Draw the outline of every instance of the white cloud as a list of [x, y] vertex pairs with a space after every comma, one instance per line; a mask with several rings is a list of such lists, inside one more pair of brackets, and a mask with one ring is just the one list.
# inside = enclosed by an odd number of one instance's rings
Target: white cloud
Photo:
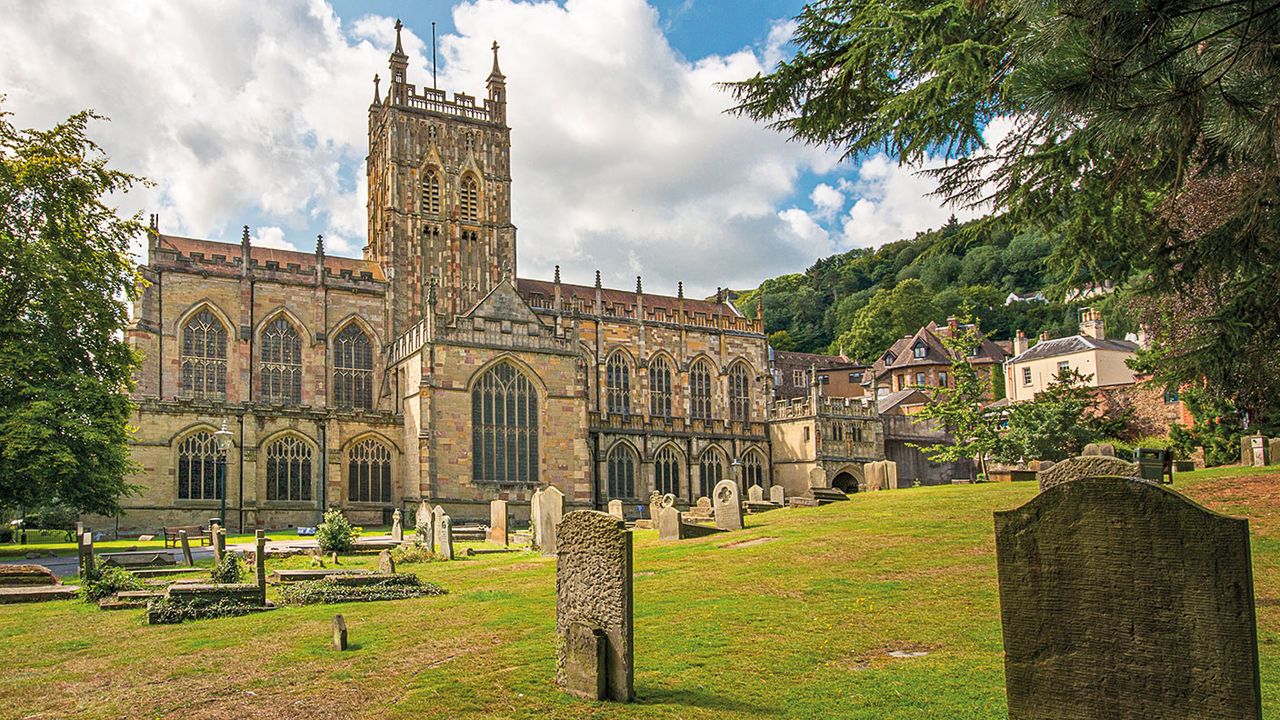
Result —
[[825, 220], [831, 220], [844, 207], [844, 193], [825, 183], [820, 183], [815, 186], [810, 195], [810, 199], [814, 203], [817, 216]]

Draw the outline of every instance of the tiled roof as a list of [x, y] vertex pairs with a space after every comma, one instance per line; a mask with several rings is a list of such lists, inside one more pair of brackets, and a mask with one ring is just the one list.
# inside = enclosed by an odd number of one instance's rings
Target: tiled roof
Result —
[[780, 368], [808, 369], [814, 366], [822, 370], [836, 369], [847, 366], [857, 366], [845, 356], [774, 350], [774, 364]]
[[927, 403], [929, 399], [928, 395], [919, 388], [912, 387], [901, 390], [888, 393], [877, 398], [877, 408], [878, 412], [883, 413], [902, 404], [908, 400], [915, 400], [917, 404], [923, 403]]
[[[210, 260], [216, 255], [224, 256], [229, 263], [241, 257], [241, 246], [237, 243], [229, 243], [164, 234], [158, 236], [159, 247], [176, 251], [187, 258], [195, 252]], [[268, 262], [276, 262], [283, 268], [292, 263], [305, 268], [314, 267], [316, 258], [314, 253], [309, 253], [250, 245], [251, 258], [263, 267]], [[324, 266], [335, 275], [346, 269], [357, 277], [367, 271], [376, 280], [385, 280], [384, 275], [378, 263], [359, 258], [350, 258], [325, 254]]]
[[[886, 352], [881, 354], [872, 365], [877, 378], [894, 369], [916, 366], [950, 365], [951, 358], [942, 341], [942, 336], [950, 332], [949, 328], [938, 326], [935, 322], [931, 322], [912, 335], [900, 338]], [[977, 355], [969, 358], [971, 364], [978, 365], [1003, 363], [1008, 354], [999, 343], [983, 337]], [[914, 357], [914, 349], [919, 342], [925, 346], [925, 356], [921, 358]], [[891, 353], [895, 358], [891, 365], [885, 365], [885, 355]]]
[[1020, 362], [1094, 350], [1128, 353], [1135, 353], [1139, 346], [1135, 343], [1126, 340], [1108, 339], [1098, 339], [1081, 335], [1076, 335], [1063, 338], [1043, 340], [1014, 358], [1012, 362]]
[[[744, 317], [732, 304], [690, 298], [686, 297], [683, 301], [685, 312], [727, 315], [738, 317]], [[527, 297], [535, 293], [549, 299], [554, 297], [555, 283], [551, 281], [523, 278], [518, 278], [515, 283], [520, 294]], [[577, 300], [585, 303], [589, 306], [595, 303], [595, 286], [590, 286], [560, 283], [562, 299], [571, 303]], [[677, 310], [681, 300], [674, 296], [653, 294], [646, 292], [642, 294], [646, 308], [659, 308], [672, 312]], [[636, 293], [632, 290], [623, 290], [602, 288], [602, 300], [606, 303], [624, 306], [636, 304]]]

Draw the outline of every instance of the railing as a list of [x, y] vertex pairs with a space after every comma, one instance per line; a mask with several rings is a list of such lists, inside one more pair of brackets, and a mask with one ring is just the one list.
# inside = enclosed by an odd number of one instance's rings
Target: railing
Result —
[[874, 402], [869, 397], [861, 398], [820, 397], [815, 410], [811, 398], [801, 397], [788, 400], [776, 400], [769, 408], [769, 419], [774, 420], [801, 418], [818, 414], [828, 417], [863, 419], [875, 418], [879, 416]]
[[646, 416], [638, 414], [607, 414], [591, 411], [588, 420], [592, 430], [643, 433], [746, 436], [753, 437], [763, 437], [766, 433], [766, 426], [765, 422], [741, 421], [732, 421], [720, 419], [693, 419], [680, 416], [668, 417]]
[[842, 441], [823, 439], [819, 450], [821, 455], [831, 457], [876, 458], [876, 449], [875, 444], [871, 442], [846, 440]]
[[485, 121], [493, 120], [493, 114], [488, 100], [483, 107], [476, 106], [474, 97], [463, 93], [455, 93], [453, 101], [448, 100], [445, 91], [424, 88], [420, 94], [414, 93], [414, 87], [409, 84], [404, 95], [405, 103], [409, 108]]

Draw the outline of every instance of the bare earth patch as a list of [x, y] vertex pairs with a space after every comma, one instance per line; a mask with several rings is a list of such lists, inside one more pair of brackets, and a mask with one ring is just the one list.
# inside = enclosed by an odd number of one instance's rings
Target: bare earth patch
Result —
[[1280, 474], [1261, 474], [1231, 477], [1213, 478], [1178, 490], [1190, 498], [1215, 511], [1234, 516], [1248, 518], [1251, 532], [1258, 535], [1269, 536], [1280, 533]]
[[722, 549], [739, 548], [749, 547], [766, 543], [778, 539], [778, 537], [770, 536], [756, 538], [728, 543], [718, 546]]

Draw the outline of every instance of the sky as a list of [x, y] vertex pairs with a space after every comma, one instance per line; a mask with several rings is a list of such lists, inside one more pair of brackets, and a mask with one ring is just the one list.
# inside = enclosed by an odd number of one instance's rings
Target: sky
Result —
[[235, 242], [246, 224], [256, 244], [311, 251], [320, 232], [330, 253], [358, 257], [365, 242], [367, 115], [375, 72], [386, 78], [396, 17], [403, 19], [410, 83], [430, 86], [432, 25], [435, 21], [439, 88], [483, 97], [496, 40], [508, 87], [508, 122], [512, 129], [513, 221], [517, 228], [520, 275], [548, 278], [557, 264], [567, 282], [591, 283], [597, 268], [607, 285], [628, 288], [640, 274], [648, 291], [672, 293], [680, 280], [691, 294], [707, 296], [719, 287], [751, 288], [765, 278], [803, 270], [819, 258], [856, 247], [874, 247], [975, 213], [941, 205], [928, 178], [881, 155], [841, 162], [837, 152], [794, 142], [759, 123], [724, 112], [734, 102], [718, 84], [767, 72], [790, 53], [787, 41], [803, 3], [790, 0], [521, 0], [417, 1], [293, 0], [208, 2], [65, 0], [55, 3], [20, 0], [7, 3], [0, 28], [2, 109], [18, 126], [45, 128], [88, 107], [111, 119], [91, 126], [91, 134], [117, 167], [153, 181], [113, 200], [123, 213], [159, 214], [162, 232]]

